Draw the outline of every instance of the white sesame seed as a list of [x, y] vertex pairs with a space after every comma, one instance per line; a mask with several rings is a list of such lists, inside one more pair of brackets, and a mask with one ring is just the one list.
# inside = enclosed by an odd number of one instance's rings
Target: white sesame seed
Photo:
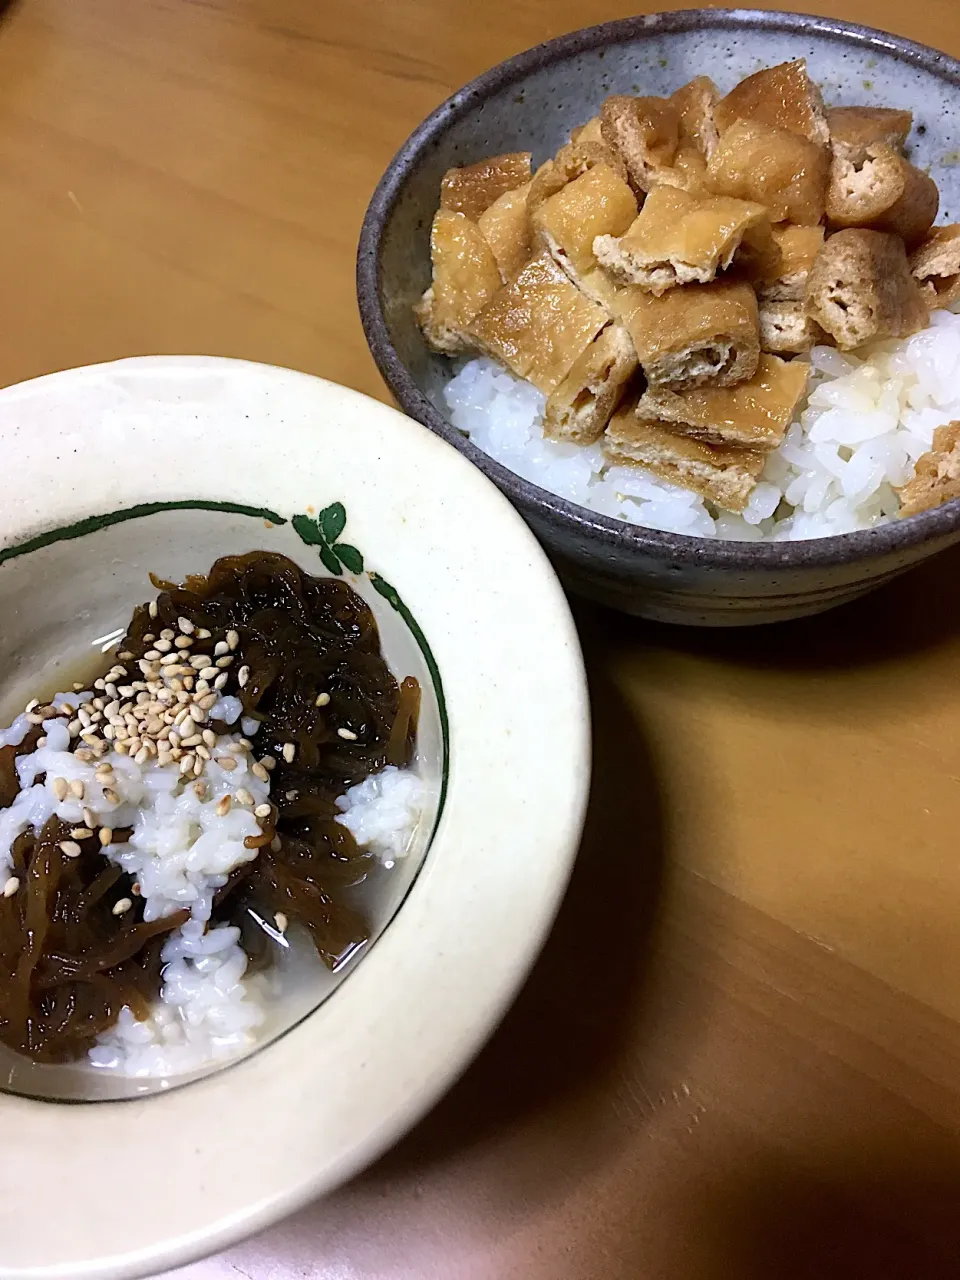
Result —
[[203, 742], [209, 747], [215, 746], [217, 741], [217, 735], [210, 729], [204, 729], [202, 733]]
[[103, 789], [103, 796], [106, 803], [114, 805], [120, 805], [120, 795], [113, 789], [108, 787]]
[[294, 744], [288, 742], [283, 745], [282, 752], [284, 759], [288, 764], [293, 762], [295, 755], [296, 749]]
[[105, 689], [105, 683], [104, 679], [100, 678], [94, 682], [94, 689], [101, 691]]
[[192, 635], [195, 630], [194, 624], [190, 620], [182, 616], [178, 618], [178, 626], [181, 632], [187, 635]]
[[113, 842], [113, 830], [109, 827], [105, 826], [100, 828], [98, 835], [99, 841], [102, 847], [105, 847]]
[[196, 756], [192, 753], [183, 754], [179, 767], [180, 774], [183, 776], [192, 771], [196, 762]]
[[43, 716], [35, 712], [33, 712], [25, 715], [27, 720], [31, 725], [39, 725], [43, 723]]
[[127, 746], [126, 742], [119, 740], [119, 730], [118, 733], [118, 739], [115, 743], [114, 748], [119, 755], [127, 755]]
[[21, 882], [17, 876], [11, 876], [4, 882], [2, 893], [4, 898], [10, 898], [15, 895], [18, 890]]
[[213, 683], [214, 689], [218, 691], [222, 690], [226, 684], [229, 678], [228, 672], [223, 672], [218, 674]]
[[95, 774], [97, 781], [108, 781], [113, 773], [113, 769], [112, 765], [108, 763], [105, 763], [98, 767]]
[[147, 762], [151, 755], [152, 754], [148, 746], [144, 744], [135, 755], [135, 763], [142, 765]]
[[284, 934], [288, 927], [288, 919], [286, 915], [280, 912], [276, 912], [274, 918], [277, 930], [282, 934]]
[[206, 666], [208, 667], [201, 668], [199, 672], [200, 679], [207, 681], [214, 679], [218, 676], [219, 672], [215, 666]]
[[214, 648], [214, 657], [219, 657], [224, 655], [229, 652], [229, 645], [224, 641], [219, 641]]
[[78, 827], [71, 830], [70, 835], [73, 840], [82, 840], [90, 838], [93, 834], [93, 830], [85, 826], [83, 827]]
[[211, 660], [209, 654], [192, 654], [189, 660], [190, 665], [195, 672], [199, 672], [207, 668]]
[[276, 767], [277, 760], [271, 755], [267, 754], [262, 757], [259, 762], [262, 767], [269, 772]]
[[[73, 717], [76, 713], [76, 709], [72, 704], [64, 702], [60, 708], [60, 714], [68, 717]], [[95, 699], [93, 704], [96, 708], [100, 704], [98, 709], [102, 709], [102, 699]]]
[[229, 667], [233, 662], [233, 656], [229, 654], [216, 660], [214, 665], [223, 670]]
[[153, 648], [148, 651], [144, 654], [144, 658], [146, 661], [153, 662], [159, 661], [162, 656], [163, 652]]
[[124, 897], [117, 901], [112, 908], [112, 914], [119, 916], [130, 910], [133, 906], [132, 899]]
[[215, 807], [215, 811], [216, 815], [221, 817], [226, 815], [228, 813], [231, 806], [231, 797], [229, 794], [222, 797]]
[[327, 692], [321, 692], [316, 699], [315, 705], [318, 707], [323, 707], [329, 704], [331, 700], [330, 694]]
[[84, 793], [84, 783], [79, 779], [74, 779], [69, 784], [69, 790], [72, 796], [78, 799], [83, 799]]
[[82, 763], [90, 763], [93, 758], [93, 753], [85, 748], [80, 748], [74, 752], [75, 759]]
[[158, 606], [156, 600], [150, 600], [148, 607], [148, 613], [151, 618], [156, 618], [158, 614]]
[[51, 782], [51, 788], [57, 801], [63, 801], [66, 797], [68, 793], [68, 784], [66, 779], [58, 776], [53, 778]]
[[264, 803], [256, 806], [254, 810], [254, 815], [259, 818], [269, 817], [272, 812], [272, 805]]
[[219, 699], [216, 693], [212, 693], [200, 698], [198, 704], [203, 710], [208, 711], [215, 705]]
[[170, 651], [171, 647], [171, 641], [161, 638], [154, 643], [154, 649], [161, 655]]
[[207, 781], [199, 781], [193, 784], [195, 793], [200, 800], [205, 800], [209, 791], [209, 787]]
[[226, 755], [217, 758], [216, 762], [224, 769], [228, 771], [233, 771], [237, 766], [237, 762], [236, 758], [230, 755]]
[[251, 767], [251, 771], [255, 777], [265, 782], [269, 780], [269, 775], [266, 769], [259, 763], [254, 763]]
[[72, 686], [73, 692], [83, 692], [84, 688], [83, 684], [76, 682]]
[[245, 805], [251, 805], [254, 803], [254, 799], [250, 792], [244, 788], [239, 788], [234, 795], [237, 803]]
[[235, 630], [229, 630], [226, 635], [226, 641], [230, 650], [234, 650], [238, 647], [240, 640], [239, 633]]
[[239, 668], [237, 675], [238, 684], [241, 688], [245, 687], [249, 679], [250, 673], [250, 669], [248, 665], [244, 665]]
[[357, 741], [357, 734], [346, 728], [340, 727], [337, 731], [339, 737], [348, 741]]
[[189, 736], [182, 739], [181, 745], [186, 748], [192, 748], [203, 742], [202, 735], [198, 733], [194, 733]]
[[40, 706], [40, 702], [39, 698], [32, 698], [25, 707], [25, 713], [29, 714], [35, 710], [36, 708]]
[[73, 858], [79, 857], [82, 851], [79, 844], [71, 840], [66, 840], [59, 843], [59, 847], [66, 857]]
[[36, 745], [37, 749], [41, 749], [47, 745], [47, 735], [41, 735], [37, 740]]
[[84, 824], [89, 828], [94, 829], [98, 824], [92, 810], [88, 807], [84, 807], [82, 813]]

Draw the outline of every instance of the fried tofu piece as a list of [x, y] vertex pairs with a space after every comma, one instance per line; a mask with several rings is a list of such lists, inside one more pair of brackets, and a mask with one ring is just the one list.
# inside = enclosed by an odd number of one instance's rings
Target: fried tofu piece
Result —
[[764, 206], [726, 197], [699, 197], [671, 187], [656, 187], [647, 197], [635, 221], [618, 238], [616, 234], [599, 235], [592, 245], [596, 258], [619, 282], [636, 284], [658, 296], [679, 285], [711, 282], [719, 271], [731, 266], [745, 239], [755, 259], [765, 252], [771, 260], [775, 250], [769, 216]]
[[866, 158], [866, 147], [881, 144], [901, 153], [914, 123], [912, 113], [904, 110], [863, 106], [828, 108], [826, 115], [834, 157], [858, 165]]
[[569, 183], [574, 181], [598, 165], [602, 165], [611, 170], [623, 180], [627, 180], [627, 171], [622, 159], [615, 151], [604, 143], [585, 140], [568, 143], [558, 151], [554, 158], [545, 162], [534, 175], [528, 196], [528, 210], [532, 216], [544, 202], [560, 192]]
[[931, 308], [946, 307], [960, 300], [960, 225], [954, 224], [947, 226], [934, 228], [929, 237], [911, 257], [910, 264], [911, 273], [921, 286], [927, 303]]
[[531, 183], [504, 193], [480, 215], [477, 225], [493, 252], [503, 283], [513, 279], [533, 253], [533, 229], [527, 210], [527, 199]]
[[518, 152], [489, 157], [473, 164], [448, 170], [441, 180], [440, 208], [463, 214], [474, 221], [502, 195], [529, 182], [531, 177], [531, 152]]
[[584, 282], [598, 266], [593, 247], [596, 240], [622, 235], [637, 217], [637, 203], [629, 184], [604, 164], [598, 164], [570, 182], [536, 209], [532, 215], [532, 224], [539, 239], [556, 262], [578, 286], [584, 287]]
[[826, 336], [816, 323], [807, 313], [803, 301], [791, 300], [759, 300], [759, 322], [761, 351], [781, 355], [803, 354], [815, 345], [825, 342]]
[[604, 145], [600, 116], [595, 116], [585, 124], [571, 131], [570, 139], [571, 143], [594, 143]]
[[650, 386], [638, 401], [637, 412], [640, 417], [668, 423], [676, 430], [714, 445], [732, 446], [767, 452], [780, 446], [808, 384], [809, 366], [801, 361], [787, 362], [765, 352], [760, 356], [755, 377], [732, 387], [702, 387], [680, 392]]
[[835, 157], [831, 165], [825, 205], [828, 222], [832, 229], [862, 227], [901, 236], [909, 252], [921, 243], [934, 223], [939, 207], [939, 191], [934, 181], [885, 144], [871, 144], [865, 147], [866, 158], [860, 165]]
[[677, 106], [667, 98], [612, 96], [604, 102], [601, 111], [601, 130], [605, 143], [618, 153], [625, 164], [631, 184], [637, 192], [647, 192], [657, 185], [657, 173], [673, 164], [680, 142], [681, 116]]
[[806, 282], [811, 268], [824, 243], [825, 234], [823, 226], [799, 226], [787, 225], [773, 228], [773, 239], [782, 254], [778, 272], [774, 279], [758, 285], [758, 294], [762, 305], [766, 301], [803, 301], [805, 294]]
[[900, 516], [907, 517], [939, 506], [960, 496], [960, 421], [956, 421], [935, 430], [932, 449], [921, 456], [916, 465], [914, 478], [899, 490], [901, 505]]
[[563, 380], [579, 357], [608, 322], [607, 312], [580, 292], [548, 254], [544, 253], [526, 263], [514, 280], [501, 287], [475, 317], [469, 327], [469, 336], [482, 351], [498, 360], [518, 376], [529, 381], [545, 394], [552, 392]]
[[692, 146], [708, 161], [719, 142], [719, 132], [716, 119], [716, 110], [720, 95], [715, 84], [709, 77], [699, 76], [671, 94], [669, 101], [679, 114], [679, 147]]
[[816, 226], [822, 219], [829, 166], [829, 153], [825, 148], [789, 131], [771, 126], [759, 120], [739, 120], [722, 134], [718, 146], [707, 166], [707, 182], [712, 192], [762, 204], [768, 209], [772, 221]]
[[617, 310], [632, 339], [648, 383], [679, 390], [709, 383], [719, 386], [730, 386], [754, 376], [759, 358], [759, 333], [757, 299], [753, 288], [743, 283], [715, 282], [707, 285], [693, 284], [656, 297], [635, 286], [616, 295]]
[[805, 58], [760, 70], [741, 82], [716, 105], [715, 118], [721, 134], [738, 121], [753, 120], [794, 134], [820, 146], [827, 146], [830, 136], [820, 91], [807, 72]]
[[427, 343], [433, 350], [447, 354], [456, 354], [471, 350], [474, 344], [466, 335], [466, 328], [473, 318], [500, 289], [502, 283], [494, 253], [476, 225], [463, 214], [440, 209], [434, 217], [431, 234], [431, 255], [433, 266], [433, 281], [414, 310]]
[[614, 416], [605, 433], [605, 452], [613, 463], [637, 465], [667, 481], [697, 493], [722, 508], [734, 512], [743, 511], [764, 467], [764, 453], [745, 449], [713, 446], [687, 436], [677, 435], [667, 424], [640, 418], [632, 407], [625, 407]]
[[806, 311], [836, 342], [841, 349], [850, 350], [874, 339], [907, 336], [922, 329], [928, 322], [929, 312], [918, 285], [912, 276], [903, 243], [899, 237], [869, 230], [852, 229], [839, 232], [827, 239], [809, 274], [806, 293]]
[[569, 372], [547, 399], [543, 421], [543, 436], [550, 439], [583, 445], [590, 445], [600, 438], [638, 365], [636, 353], [627, 331], [617, 324], [609, 324], [574, 363]]

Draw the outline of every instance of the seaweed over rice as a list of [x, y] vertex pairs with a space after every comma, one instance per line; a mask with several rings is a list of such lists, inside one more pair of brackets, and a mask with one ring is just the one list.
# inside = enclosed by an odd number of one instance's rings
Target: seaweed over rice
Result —
[[351, 833], [364, 830], [350, 798], [370, 804], [389, 791], [415, 814], [420, 787], [410, 770], [421, 691], [413, 678], [397, 682], [383, 657], [374, 615], [357, 594], [342, 581], [310, 577], [283, 555], [255, 552], [219, 559], [206, 577], [190, 577], [181, 585], [154, 580], [159, 596], [135, 610], [114, 664], [88, 688], [59, 694], [47, 705], [34, 701], [0, 738], [0, 898], [0, 1042], [38, 1061], [69, 1061], [88, 1054], [95, 1066], [117, 1065], [116, 1038], [184, 1045], [205, 1020], [204, 1050], [217, 1057], [243, 1046], [260, 1020], [241, 981], [250, 961], [270, 963], [271, 943], [298, 925], [329, 969], [347, 960], [370, 936], [371, 926], [349, 893], [377, 862], [377, 843]]

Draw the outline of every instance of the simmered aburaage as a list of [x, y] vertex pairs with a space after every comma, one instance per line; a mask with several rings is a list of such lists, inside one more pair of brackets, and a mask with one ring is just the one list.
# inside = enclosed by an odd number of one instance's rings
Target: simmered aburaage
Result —
[[[698, 494], [721, 511], [744, 512], [771, 454], [781, 448], [807, 397], [811, 348], [833, 347], [847, 353], [924, 330], [932, 311], [960, 300], [960, 226], [933, 228], [940, 204], [936, 184], [903, 154], [913, 122], [909, 112], [867, 106], [827, 109], [802, 59], [760, 71], [722, 97], [710, 79], [701, 76], [668, 97], [610, 97], [552, 158], [533, 171], [529, 152], [497, 156], [446, 173], [431, 238], [433, 280], [416, 309], [426, 342], [448, 356], [487, 356], [543, 394], [542, 435], [547, 440], [602, 448], [608, 464], [635, 466]], [[943, 501], [948, 488], [930, 482], [923, 487], [923, 506]], [[928, 478], [940, 474], [935, 457], [919, 470]], [[903, 509], [920, 510], [916, 490]]]

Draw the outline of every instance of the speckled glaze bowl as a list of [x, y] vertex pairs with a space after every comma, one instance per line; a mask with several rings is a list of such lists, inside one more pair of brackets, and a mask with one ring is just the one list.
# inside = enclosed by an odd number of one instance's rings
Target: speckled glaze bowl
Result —
[[470, 443], [435, 407], [451, 363], [426, 351], [410, 309], [430, 281], [429, 231], [443, 171], [492, 153], [532, 149], [535, 165], [548, 156], [613, 93], [667, 94], [696, 75], [708, 73], [723, 91], [760, 67], [805, 55], [830, 104], [881, 104], [911, 109], [915, 116], [913, 162], [929, 169], [941, 192], [940, 221], [960, 220], [960, 169], [954, 164], [960, 139], [960, 64], [946, 55], [889, 34], [827, 18], [765, 11], [703, 9], [652, 15], [617, 21], [563, 36], [520, 54], [476, 78], [428, 117], [396, 154], [373, 196], [363, 225], [358, 256], [358, 297], [366, 336], [380, 371], [403, 409], [460, 450], [504, 491], [538, 536], [569, 589], [627, 612], [661, 620], [696, 625], [738, 625], [777, 621], [816, 613], [861, 595], [960, 539], [960, 502], [870, 531], [797, 543], [729, 543], [650, 530], [590, 512], [519, 478]]
[[247, 1057], [185, 1084], [175, 1077], [167, 1091], [90, 1101], [48, 1082], [42, 1066], [16, 1075], [0, 1053], [0, 1279], [109, 1280], [160, 1273], [260, 1229], [350, 1176], [412, 1125], [465, 1066], [521, 982], [554, 916], [579, 840], [590, 773], [588, 708], [582, 659], [566, 599], [540, 548], [507, 500], [453, 449], [390, 407], [308, 375], [242, 361], [197, 357], [152, 357], [64, 372], [0, 391], [0, 715], [22, 707], [39, 680], [55, 684], [151, 594], [147, 571], [174, 576], [207, 571], [217, 555], [266, 549], [285, 553], [311, 574], [342, 576], [371, 605], [393, 670], [418, 675], [424, 692], [417, 756], [436, 797], [419, 864], [409, 867], [393, 917], [342, 982]]

